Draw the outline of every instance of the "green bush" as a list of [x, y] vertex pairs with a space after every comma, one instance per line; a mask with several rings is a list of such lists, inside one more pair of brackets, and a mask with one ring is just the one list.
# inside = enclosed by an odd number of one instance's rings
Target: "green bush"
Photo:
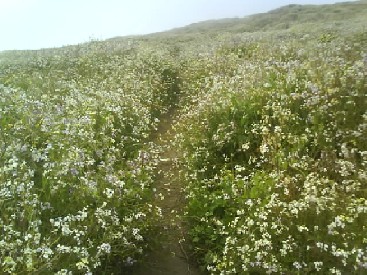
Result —
[[[355, 43], [353, 49], [347, 41], [343, 46], [323, 44], [316, 48], [312, 45], [301, 61], [295, 60], [294, 42], [267, 50], [274, 61], [265, 65], [256, 62], [252, 67], [237, 65], [238, 76], [223, 78], [212, 76], [215, 87], [207, 89], [188, 113], [182, 115], [182, 123], [177, 127], [187, 130], [179, 137], [188, 170], [187, 175], [187, 219], [191, 226], [190, 235], [200, 262], [212, 274], [238, 274], [274, 272], [291, 274], [308, 273], [363, 273], [365, 269], [366, 255], [365, 237], [366, 233], [366, 155], [366, 77], [359, 44]], [[237, 83], [261, 81], [250, 88]], [[262, 72], [262, 80], [258, 79], [256, 65]], [[279, 52], [280, 48], [290, 56]]]
[[[152, 205], [153, 195], [152, 186], [156, 161], [155, 156], [146, 152], [149, 148], [147, 139], [152, 130], [156, 128], [158, 117], [152, 115], [151, 102], [154, 89], [165, 90], [159, 71], [146, 76], [134, 75], [133, 71], [142, 63], [126, 64], [126, 57], [116, 56], [103, 57], [91, 55], [78, 59], [64, 59], [60, 61], [50, 61], [51, 70], [46, 70], [42, 67], [34, 68], [32, 61], [19, 68], [9, 69], [4, 77], [7, 86], [0, 86], [2, 97], [0, 104], [1, 147], [0, 160], [0, 272], [16, 274], [27, 273], [58, 274], [97, 272], [112, 272], [126, 268], [138, 260], [149, 245], [148, 239], [156, 233], [156, 224], [160, 217], [159, 209]], [[108, 84], [104, 79], [125, 71], [124, 89], [117, 88], [118, 77], [110, 78]], [[70, 74], [70, 78], [60, 79], [59, 67], [65, 68], [64, 77]], [[156, 83], [143, 82], [142, 77], [157, 78]], [[140, 81], [141, 87], [134, 87], [136, 81]], [[67, 69], [64, 63], [70, 63]]]

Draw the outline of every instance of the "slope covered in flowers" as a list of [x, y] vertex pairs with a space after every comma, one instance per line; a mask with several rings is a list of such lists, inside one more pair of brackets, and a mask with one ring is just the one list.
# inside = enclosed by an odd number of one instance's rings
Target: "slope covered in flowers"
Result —
[[65, 274], [71, 271], [86, 272], [98, 270], [103, 262], [103, 270], [109, 270], [108, 263], [116, 264], [121, 267], [131, 265], [147, 246], [146, 236], [154, 233], [152, 222], [156, 223], [160, 216], [160, 210], [151, 204], [153, 195], [152, 186], [156, 161], [153, 154], [149, 154], [149, 136], [158, 123], [160, 114], [165, 112], [171, 92], [170, 69], [171, 65], [151, 52], [137, 54], [126, 51], [107, 54], [104, 49], [94, 44], [85, 54], [75, 53], [73, 49], [50, 56], [25, 56], [16, 64], [3, 64], [1, 80], [0, 123], [1, 128], [0, 183], [0, 273], [51, 272]]
[[[159, 151], [164, 150], [153, 141], [160, 119], [175, 109], [174, 136], [170, 149], [179, 157], [174, 163], [181, 169], [180, 186], [185, 186], [185, 236], [192, 249], [188, 253], [208, 274], [314, 274], [364, 274], [367, 270], [367, 52], [366, 19], [360, 11], [359, 16], [343, 14], [343, 18], [323, 24], [294, 25], [270, 31], [246, 32], [235, 29], [218, 33], [161, 34], [149, 36], [88, 43], [76, 46], [30, 52], [7, 52], [0, 55], [0, 273], [19, 274], [30, 273], [45, 274], [126, 273], [128, 267], [147, 258], [147, 251], [157, 248], [157, 231], [161, 231], [165, 212], [157, 206], [160, 166]], [[361, 10], [367, 5], [359, 2]]]
[[364, 274], [367, 269], [367, 176], [366, 172], [367, 158], [367, 38], [363, 30], [346, 33], [338, 30], [332, 33], [322, 34], [318, 32], [292, 34], [283, 32], [276, 35], [248, 36], [238, 36], [235, 44], [225, 44], [212, 54], [192, 61], [182, 77], [187, 79], [183, 90], [190, 95], [191, 104], [183, 109], [180, 122], [176, 126], [178, 130], [177, 144], [184, 153], [183, 161], [188, 168], [186, 173], [187, 187], [187, 219], [191, 228], [189, 234], [201, 263], [210, 274], [263, 274], [267, 273], [286, 274]]

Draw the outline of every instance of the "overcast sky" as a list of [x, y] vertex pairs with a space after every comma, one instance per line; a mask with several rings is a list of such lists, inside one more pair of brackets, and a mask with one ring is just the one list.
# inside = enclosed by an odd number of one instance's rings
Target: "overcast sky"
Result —
[[239, 16], [240, 17], [251, 14], [263, 12], [291, 3], [302, 4], [323, 4], [347, 1], [327, 0], [0, 0], [0, 50], [23, 49], [36, 49], [48, 47], [55, 47], [85, 42], [91, 39], [104, 39], [117, 36], [152, 33], [186, 25], [192, 23], [209, 19], [223, 18]]

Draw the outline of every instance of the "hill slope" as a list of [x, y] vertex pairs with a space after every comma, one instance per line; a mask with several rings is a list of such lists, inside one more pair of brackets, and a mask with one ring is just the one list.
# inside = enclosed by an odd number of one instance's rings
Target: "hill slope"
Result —
[[270, 11], [266, 13], [256, 14], [242, 18], [230, 18], [215, 20], [210, 20], [191, 24], [181, 28], [176, 28], [165, 32], [157, 33], [161, 36], [175, 34], [180, 35], [184, 34], [207, 33], [221, 33], [226, 32], [235, 33], [248, 32], [269, 31], [293, 28], [300, 25], [311, 24], [310, 25], [332, 23], [337, 24], [345, 23], [346, 20], [352, 20], [362, 22], [367, 22], [367, 1], [362, 1], [348, 2], [325, 5], [300, 5], [292, 4]]
[[367, 65], [366, 0], [352, 3], [318, 6], [293, 5], [245, 18], [204, 22], [167, 32], [143, 36], [118, 38], [59, 48], [34, 51], [11, 51], [0, 54], [0, 233], [0, 273], [23, 274], [75, 274], [92, 272], [98, 274], [138, 274], [135, 265], [144, 274], [191, 273], [196, 261], [205, 274], [365, 274], [367, 266]]

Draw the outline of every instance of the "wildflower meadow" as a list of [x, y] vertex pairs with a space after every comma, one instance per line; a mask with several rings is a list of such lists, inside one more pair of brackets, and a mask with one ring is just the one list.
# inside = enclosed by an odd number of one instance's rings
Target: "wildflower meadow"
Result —
[[178, 155], [175, 161], [185, 198], [180, 205], [188, 258], [198, 266], [202, 274], [367, 274], [367, 41], [365, 16], [348, 18], [323, 24], [279, 25], [277, 29], [262, 29], [252, 32], [235, 30], [201, 33], [166, 33], [147, 36], [96, 41], [54, 49], [0, 53], [0, 274], [129, 274], [135, 265], [143, 265], [152, 249], [160, 249], [157, 237], [166, 218], [157, 200], [169, 199], [158, 193], [160, 163], [168, 161], [159, 156], [164, 149], [154, 138], [162, 125], [162, 118], [166, 116], [173, 129], [170, 149]]

